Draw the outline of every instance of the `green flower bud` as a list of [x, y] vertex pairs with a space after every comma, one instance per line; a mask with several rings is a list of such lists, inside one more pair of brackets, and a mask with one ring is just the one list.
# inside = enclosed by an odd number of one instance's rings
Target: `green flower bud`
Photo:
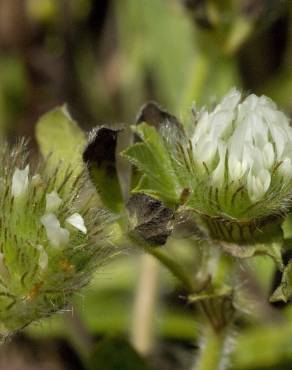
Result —
[[109, 240], [110, 236], [110, 223], [109, 217], [92, 207], [93, 193], [84, 174], [74, 178], [69, 167], [61, 181], [58, 167], [53, 174], [46, 164], [39, 164], [35, 171], [28, 165], [25, 144], [22, 142], [10, 150], [6, 144], [1, 143], [0, 156], [1, 165], [0, 170], [0, 193], [1, 205], [0, 228], [0, 334], [2, 339], [32, 322], [48, 316], [65, 307], [74, 292], [79, 290], [88, 282], [96, 268], [105, 262], [114, 250]]
[[[143, 140], [143, 144], [135, 145], [126, 151], [125, 155], [144, 172], [144, 177], [135, 191], [140, 191], [159, 198], [167, 204], [172, 203], [181, 211], [191, 210], [197, 214], [198, 223], [204, 226], [210, 236], [215, 239], [242, 244], [263, 242], [269, 240], [279, 232], [281, 219], [291, 208], [292, 162], [292, 129], [287, 118], [270, 99], [264, 96], [258, 97], [252, 94], [244, 99], [240, 92], [234, 89], [210, 112], [205, 109], [194, 113], [187, 132], [179, 132], [179, 127], [172, 125], [166, 120], [157, 133], [146, 124], [135, 129]], [[151, 157], [151, 163], [145, 162]]]

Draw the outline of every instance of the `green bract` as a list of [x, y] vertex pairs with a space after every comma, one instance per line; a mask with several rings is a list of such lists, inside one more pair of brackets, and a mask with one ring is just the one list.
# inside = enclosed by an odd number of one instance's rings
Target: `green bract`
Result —
[[58, 166], [52, 173], [52, 166], [45, 163], [38, 165], [34, 171], [28, 163], [25, 146], [23, 142], [11, 149], [5, 144], [1, 143], [0, 156], [0, 197], [1, 201], [0, 224], [0, 335], [4, 337], [34, 321], [50, 315], [66, 306], [70, 297], [88, 282], [97, 266], [103, 264], [112, 253], [114, 249], [110, 243], [110, 227], [109, 218], [99, 210], [91, 206], [93, 193], [87, 184], [87, 180], [82, 172], [77, 176], [69, 166], [64, 173], [62, 182]]
[[261, 242], [275, 235], [280, 229], [279, 224], [282, 218], [290, 209], [292, 196], [292, 129], [287, 118], [269, 98], [252, 95], [244, 98], [235, 88], [210, 113], [205, 109], [193, 113], [191, 121], [185, 128], [166, 119], [162, 120], [158, 129], [144, 123], [134, 128], [141, 140], [125, 151], [124, 155], [143, 172], [143, 177], [134, 191], [146, 193], [163, 201], [178, 211], [191, 210], [196, 214], [199, 224], [205, 227], [213, 238], [230, 242], [245, 243]]

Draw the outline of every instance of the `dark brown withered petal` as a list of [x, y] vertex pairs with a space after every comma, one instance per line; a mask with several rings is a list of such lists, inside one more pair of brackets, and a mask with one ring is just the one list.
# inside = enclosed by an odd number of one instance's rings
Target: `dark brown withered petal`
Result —
[[103, 127], [93, 129], [89, 136], [89, 140], [87, 146], [84, 151], [83, 155], [83, 159], [85, 163], [95, 163], [98, 167], [105, 163], [110, 168], [115, 167], [115, 153], [117, 142], [117, 137], [119, 130], [115, 130], [102, 126]]
[[182, 125], [175, 116], [169, 113], [165, 110], [159, 107], [159, 106], [156, 102], [152, 101], [150, 101], [142, 106], [141, 110], [139, 112], [136, 120], [136, 124], [138, 124], [144, 122], [158, 129], [158, 130], [167, 123], [173, 124], [175, 126], [183, 130], [183, 126]]
[[122, 206], [123, 199], [118, 177], [116, 159], [116, 151], [118, 136], [121, 129], [113, 129], [102, 126], [96, 128], [90, 133], [88, 143], [83, 153], [83, 160], [87, 166], [91, 180], [96, 187], [105, 206], [114, 211], [119, 211]]
[[137, 232], [145, 241], [154, 246], [164, 245], [166, 242], [172, 231], [173, 227], [174, 214], [172, 210], [164, 206], [162, 202], [144, 194], [133, 194], [127, 204], [127, 209], [129, 216], [129, 220], [131, 231]]

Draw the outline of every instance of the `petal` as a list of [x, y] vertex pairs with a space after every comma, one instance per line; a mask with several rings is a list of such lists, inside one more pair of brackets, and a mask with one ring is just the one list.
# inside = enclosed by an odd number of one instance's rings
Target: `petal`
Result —
[[20, 171], [17, 167], [14, 173], [12, 179], [12, 194], [15, 198], [19, 197], [25, 193], [28, 187], [28, 179], [29, 169], [29, 165], [27, 165], [25, 169], [21, 170]]
[[258, 177], [260, 180], [263, 188], [264, 194], [269, 189], [271, 181], [271, 175], [269, 171], [265, 169], [262, 169], [259, 173]]
[[216, 168], [213, 172], [213, 180], [219, 185], [220, 185], [224, 182], [225, 170], [225, 165], [226, 149], [226, 145], [223, 143], [219, 143], [218, 150], [219, 148], [219, 162]]
[[263, 158], [264, 165], [267, 169], [271, 168], [274, 163], [275, 158], [273, 146], [271, 143], [268, 143], [264, 146], [262, 154]]
[[53, 246], [58, 247], [65, 245], [69, 242], [69, 231], [63, 228], [61, 228], [60, 223], [55, 214], [51, 213], [49, 213], [41, 217], [41, 222], [44, 226], [45, 227], [47, 236], [49, 240], [52, 244]]
[[248, 168], [247, 162], [243, 160], [239, 160], [235, 157], [231, 155], [230, 154], [228, 161], [229, 176], [231, 180], [240, 180], [245, 174]]
[[52, 193], [46, 194], [46, 211], [47, 213], [57, 211], [62, 202], [62, 199], [61, 199], [56, 191], [55, 191], [50, 192]]
[[281, 175], [289, 179], [292, 178], [292, 165], [291, 160], [290, 158], [286, 158], [281, 164], [279, 167], [279, 171]]
[[85, 234], [87, 233], [87, 229], [84, 223], [84, 220], [82, 216], [78, 213], [75, 213], [66, 219], [67, 224], [68, 223]]
[[247, 179], [247, 187], [249, 196], [252, 202], [255, 202], [261, 199], [269, 188], [271, 180], [271, 177], [270, 172], [264, 169], [259, 172], [258, 176], [253, 175], [251, 171], [249, 173]]
[[241, 99], [241, 93], [236, 88], [232, 88], [222, 100], [220, 104], [221, 109], [226, 110], [234, 110], [240, 101]]
[[201, 138], [201, 139], [197, 144], [194, 149], [196, 156], [199, 161], [204, 162], [208, 164], [213, 160], [216, 154], [217, 150], [217, 142], [209, 137], [205, 136]]

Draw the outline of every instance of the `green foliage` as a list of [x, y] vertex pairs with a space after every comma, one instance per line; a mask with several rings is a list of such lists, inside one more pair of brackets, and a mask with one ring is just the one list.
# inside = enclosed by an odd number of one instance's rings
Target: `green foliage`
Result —
[[127, 341], [119, 338], [107, 338], [100, 342], [96, 347], [90, 359], [89, 364], [89, 370], [122, 370], [147, 370], [149, 369], [145, 362], [142, 358], [131, 346]]
[[84, 167], [82, 160], [82, 153], [86, 142], [85, 133], [79, 128], [77, 124], [70, 116], [66, 107], [64, 106], [55, 109], [47, 113], [40, 118], [37, 124], [36, 131], [37, 140], [42, 154], [45, 159], [46, 157], [50, 167], [60, 166], [60, 173], [62, 177], [68, 165], [72, 168], [75, 177], [76, 176], [80, 175]]
[[292, 261], [290, 261], [286, 267], [284, 269], [282, 276], [281, 282], [279, 286], [274, 292], [271, 297], [270, 300], [272, 302], [282, 301], [286, 303], [292, 298]]
[[132, 191], [137, 192], [143, 192], [150, 195], [159, 197], [167, 203], [177, 204], [180, 195], [179, 186], [172, 164], [169, 153], [156, 129], [146, 124], [139, 124], [135, 130], [139, 135], [143, 141], [135, 144], [124, 151], [123, 154], [147, 176], [147, 178], [143, 177], [136, 188]]
[[[114, 5], [118, 15], [119, 37], [122, 54], [125, 59], [125, 65], [121, 66], [123, 70], [123, 85], [125, 93], [131, 95], [130, 102], [127, 98], [127, 109], [132, 108], [132, 114], [136, 111], [137, 107], [144, 102], [143, 91], [143, 84], [149, 73], [154, 76], [155, 86], [155, 95], [160, 102], [167, 105], [171, 109], [178, 109], [178, 102], [180, 94], [184, 89], [195, 62], [196, 42], [193, 33], [193, 29], [190, 20], [183, 14], [183, 10], [176, 2], [171, 3], [161, 0], [136, 2], [136, 0], [117, 0]], [[173, 40], [180, 40], [174, 43]]]
[[[258, 369], [263, 370], [270, 369], [283, 370], [290, 369], [292, 362], [291, 349], [292, 341], [290, 319], [291, 321], [291, 311], [284, 313], [285, 322], [273, 322], [257, 323], [256, 327], [250, 327], [243, 331], [237, 339], [236, 349], [234, 354], [232, 357], [232, 364], [231, 369], [237, 370]], [[286, 361], [286, 367], [283, 365]]]
[[27, 76], [23, 63], [15, 56], [1, 55], [0, 60], [0, 133], [5, 133], [14, 125], [16, 120], [24, 113], [24, 109], [26, 105], [26, 99], [28, 83]]

